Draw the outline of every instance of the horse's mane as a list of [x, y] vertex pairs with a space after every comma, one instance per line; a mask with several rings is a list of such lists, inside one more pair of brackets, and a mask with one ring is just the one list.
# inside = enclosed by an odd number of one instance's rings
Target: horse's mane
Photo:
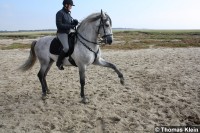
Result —
[[[96, 21], [101, 18], [101, 13], [94, 13], [90, 15], [89, 16], [82, 20], [78, 27], [79, 28], [83, 26], [85, 26], [92, 22]], [[110, 15], [105, 14], [107, 18], [108, 20], [109, 18], [110, 24], [112, 27], [112, 21], [110, 17], [108, 16]]]

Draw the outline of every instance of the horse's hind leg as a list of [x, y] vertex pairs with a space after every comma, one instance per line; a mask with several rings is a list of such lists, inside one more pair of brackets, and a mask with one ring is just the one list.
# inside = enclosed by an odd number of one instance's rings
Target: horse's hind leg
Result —
[[46, 98], [46, 94], [51, 92], [49, 91], [46, 80], [46, 76], [51, 67], [53, 63], [53, 60], [50, 60], [49, 63], [41, 64], [41, 66], [40, 70], [38, 74], [38, 77], [40, 81], [42, 88], [42, 99], [44, 100]]
[[50, 91], [47, 84], [46, 79], [47, 74], [51, 67], [54, 62], [51, 58], [48, 66], [45, 72], [44, 79], [45, 79], [44, 82], [45, 80], [46, 90], [47, 94], [50, 94]]
[[85, 82], [85, 71], [86, 67], [84, 66], [81, 67], [80, 65], [79, 70], [80, 81], [81, 87], [81, 93], [80, 93], [82, 100], [81, 102], [85, 104], [88, 103], [88, 100], [85, 96], [84, 90]]
[[120, 82], [123, 86], [124, 84], [124, 79], [123, 74], [119, 71], [115, 65], [109, 62], [108, 62], [101, 58], [100, 57], [98, 61], [97, 59], [94, 63], [94, 65], [97, 65], [105, 67], [111, 68], [117, 73], [119, 78], [120, 78]]

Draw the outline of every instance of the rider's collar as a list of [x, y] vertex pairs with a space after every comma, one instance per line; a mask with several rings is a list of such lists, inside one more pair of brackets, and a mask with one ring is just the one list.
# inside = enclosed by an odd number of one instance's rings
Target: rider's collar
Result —
[[71, 13], [71, 11], [67, 10], [64, 6], [63, 9], [66, 13]]

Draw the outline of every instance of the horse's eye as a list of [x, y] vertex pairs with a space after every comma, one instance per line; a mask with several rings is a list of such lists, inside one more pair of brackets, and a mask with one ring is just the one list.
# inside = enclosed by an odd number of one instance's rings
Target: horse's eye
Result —
[[106, 21], [105, 24], [106, 27], [109, 27], [110, 25], [109, 21]]
[[106, 27], [109, 27], [109, 23], [108, 20], [105, 24]]

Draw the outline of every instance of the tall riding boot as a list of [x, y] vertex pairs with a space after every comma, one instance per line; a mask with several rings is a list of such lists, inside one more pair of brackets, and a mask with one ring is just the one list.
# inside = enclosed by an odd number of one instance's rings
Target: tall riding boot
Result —
[[64, 70], [63, 64], [63, 60], [65, 57], [66, 53], [62, 50], [59, 56], [58, 57], [56, 64], [56, 66], [59, 68], [57, 69]]

